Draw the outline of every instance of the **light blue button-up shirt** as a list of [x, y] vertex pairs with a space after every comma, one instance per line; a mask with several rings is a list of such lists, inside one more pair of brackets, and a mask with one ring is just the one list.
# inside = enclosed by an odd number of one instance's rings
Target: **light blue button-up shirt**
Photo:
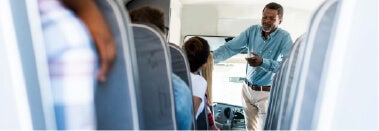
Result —
[[253, 25], [232, 40], [221, 46], [213, 52], [213, 55], [215, 63], [225, 60], [239, 53], [247, 51], [256, 53], [263, 58], [263, 62], [261, 66], [257, 67], [247, 66], [246, 78], [248, 82], [252, 83], [253, 85], [266, 86], [271, 85], [271, 82], [273, 74], [277, 70], [280, 65], [282, 58], [286, 56], [291, 48], [293, 43], [291, 39], [290, 34], [286, 31], [282, 29], [278, 28], [268, 36], [267, 40], [265, 40], [262, 31], [262, 25]]

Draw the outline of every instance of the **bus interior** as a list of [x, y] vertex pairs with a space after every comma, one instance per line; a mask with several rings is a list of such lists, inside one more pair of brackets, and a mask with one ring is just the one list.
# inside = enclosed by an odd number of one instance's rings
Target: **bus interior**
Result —
[[[43, 30], [42, 19], [39, 10], [39, 0], [0, 0], [0, 19], [0, 107], [0, 130], [58, 130], [62, 129], [107, 130], [179, 130], [175, 110], [174, 93], [171, 74], [175, 72], [192, 90], [188, 60], [181, 46], [191, 37], [201, 37], [209, 43], [211, 52], [231, 40], [252, 25], [261, 24], [262, 10], [266, 4], [273, 1], [281, 4], [284, 9], [283, 20], [279, 27], [289, 32], [294, 43], [288, 57], [282, 60], [282, 64], [273, 77], [265, 123], [262, 129], [267, 130], [378, 130], [378, 0], [372, 0], [194, 0], [93, 0], [103, 16], [113, 36], [116, 46], [116, 57], [107, 75], [107, 81], [90, 83], [92, 89], [80, 89], [82, 81], [79, 76], [62, 80], [51, 79], [51, 73], [64, 76], [64, 72], [49, 72], [50, 65], [49, 58], [44, 46], [46, 34]], [[247, 64], [245, 58], [248, 52], [242, 52], [224, 61], [213, 64], [212, 85], [208, 93], [210, 112], [205, 108], [197, 120], [191, 113], [191, 130], [211, 130], [208, 113], [212, 114], [215, 125], [221, 130], [246, 130], [245, 117], [242, 101], [242, 86], [245, 81]], [[160, 34], [154, 26], [138, 23], [132, 23], [128, 11], [146, 5], [159, 8], [164, 12], [164, 24], [168, 34]], [[59, 98], [71, 102], [93, 100], [89, 113], [84, 111], [87, 107], [76, 106], [69, 109], [54, 106], [57, 96], [53, 96], [56, 90], [64, 92]], [[93, 68], [79, 68], [74, 65], [67, 67], [68, 72], [82, 73]], [[91, 127], [76, 125], [78, 121], [87, 117], [93, 118], [86, 123]], [[67, 57], [80, 61], [82, 57], [91, 57], [79, 54]], [[64, 91], [53, 88], [71, 85], [71, 88]], [[61, 117], [55, 113], [64, 112], [72, 115]], [[78, 32], [72, 28], [67, 28], [73, 32]], [[68, 128], [72, 126], [84, 128]]]

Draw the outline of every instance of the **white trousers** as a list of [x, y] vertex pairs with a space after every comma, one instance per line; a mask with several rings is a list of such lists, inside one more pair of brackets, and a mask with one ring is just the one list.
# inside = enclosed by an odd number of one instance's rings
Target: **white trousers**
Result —
[[266, 119], [266, 115], [268, 103], [268, 99], [270, 94], [270, 92], [266, 91], [257, 91], [253, 90], [245, 84], [243, 84], [242, 93], [243, 101], [242, 103], [245, 116], [246, 126], [248, 130], [263, 130], [265, 121]]

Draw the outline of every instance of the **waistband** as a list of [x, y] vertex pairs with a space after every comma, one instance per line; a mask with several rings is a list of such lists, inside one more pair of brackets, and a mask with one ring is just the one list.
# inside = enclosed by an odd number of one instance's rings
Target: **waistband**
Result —
[[255, 85], [252, 84], [246, 80], [245, 81], [246, 85], [252, 89], [252, 90], [259, 91], [270, 91], [271, 86], [267, 86]]

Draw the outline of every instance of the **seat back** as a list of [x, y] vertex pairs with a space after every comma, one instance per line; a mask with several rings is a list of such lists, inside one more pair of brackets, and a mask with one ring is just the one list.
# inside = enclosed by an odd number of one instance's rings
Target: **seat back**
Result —
[[[171, 59], [172, 71], [177, 75], [187, 84], [190, 89], [192, 95], [192, 90], [190, 74], [191, 73], [190, 70], [189, 63], [186, 55], [182, 49], [178, 46], [172, 43], [169, 43], [170, 52], [171, 56]], [[193, 122], [192, 129], [196, 129], [195, 119], [195, 115], [193, 113], [192, 115], [193, 117], [192, 124]]]
[[162, 130], [173, 130], [177, 129], [176, 126], [175, 113], [173, 92], [171, 76], [172, 72], [169, 50], [167, 43], [160, 32], [159, 32], [153, 27], [143, 24], [132, 24], [135, 44], [137, 55], [138, 72], [140, 81], [139, 86], [136, 90], [138, 98], [137, 99], [138, 109], [140, 110], [139, 117], [140, 125], [140, 129], [145, 130], [157, 129]]
[[55, 129], [53, 102], [51, 95], [46, 55], [43, 44], [42, 29], [40, 22], [37, 1], [8, 0], [4, 0], [0, 2], [2, 6], [0, 10], [0, 61], [1, 65], [0, 74], [0, 106], [3, 108], [0, 108], [0, 130], [51, 130]]
[[[378, 1], [342, 0], [332, 1], [328, 7], [324, 16], [320, 19], [315, 18], [311, 24], [307, 38], [307, 47], [305, 47], [303, 63], [298, 88], [304, 88], [299, 90], [296, 100], [302, 100], [295, 103], [299, 107], [295, 115], [296, 124], [291, 124], [299, 129], [326, 130], [344, 130], [348, 129], [359, 130], [378, 130], [378, 116], [378, 99], [376, 99], [378, 95], [378, 29], [378, 14], [377, 9]], [[317, 25], [319, 20], [322, 21]], [[361, 33], [363, 29], [365, 33]], [[321, 9], [318, 14], [321, 14]]]
[[171, 55], [172, 71], [182, 79], [191, 87], [191, 82], [189, 65], [187, 57], [183, 51], [180, 47], [172, 43], [169, 43], [170, 53]]
[[[294, 43], [291, 51], [289, 56], [283, 60], [282, 64], [279, 68], [278, 72], [275, 75], [273, 79], [272, 89], [270, 92], [269, 108], [268, 106], [267, 116], [265, 124], [265, 129], [269, 130], [272, 129], [284, 129], [284, 126], [288, 126], [288, 121], [281, 120], [281, 118], [287, 119], [293, 114], [293, 102], [297, 92], [296, 88], [291, 88], [293, 76], [294, 76], [294, 71], [296, 67], [297, 58], [299, 55], [299, 48], [301, 44], [305, 42], [305, 34], [301, 35]], [[283, 127], [279, 128], [281, 124]], [[287, 104], [292, 104], [291, 106]]]
[[[304, 42], [293, 49], [290, 57], [275, 78], [270, 103], [265, 129], [270, 130], [331, 130], [351, 129], [360, 130], [373, 130], [378, 129], [377, 125], [378, 119], [377, 115], [378, 103], [377, 99], [371, 99], [378, 96], [377, 80], [378, 76], [377, 71], [377, 40], [377, 17], [372, 17], [373, 10], [377, 9], [377, 1], [366, 1], [352, 0], [346, 1], [330, 0], [323, 3], [315, 13], [312, 19]], [[362, 87], [362, 90], [357, 90], [357, 87]], [[361, 33], [363, 28], [366, 33]], [[370, 56], [370, 60], [364, 59]], [[360, 62], [356, 62], [358, 58]]]
[[[293, 48], [289, 57], [285, 59], [282, 66], [281, 66], [274, 79], [273, 85], [273, 89], [271, 93], [270, 103], [265, 127], [266, 130], [280, 130], [303, 129], [312, 129], [313, 124], [317, 121], [313, 116], [317, 108], [316, 100], [320, 89], [320, 82], [323, 70], [323, 65], [327, 55], [325, 55], [329, 47], [328, 45], [331, 38], [331, 33], [333, 28], [338, 6], [339, 2], [335, 0], [331, 0], [323, 3], [314, 14], [309, 28], [307, 34], [300, 44], [299, 43], [295, 43]], [[309, 64], [311, 63], [318, 63], [316, 64]]]
[[[318, 9], [313, 16], [307, 35], [300, 38], [296, 41], [288, 58], [284, 60], [278, 72], [275, 76], [273, 84], [273, 90], [270, 95], [271, 96], [265, 128], [267, 130], [280, 130], [303, 129], [311, 129], [313, 122], [313, 114], [316, 109], [316, 101], [319, 91], [321, 76], [324, 60], [326, 56], [325, 54], [328, 49], [328, 44], [334, 23], [338, 5], [337, 1], [333, 0], [324, 2]], [[309, 64], [310, 61], [318, 64]]]
[[205, 103], [204, 102], [205, 106], [204, 104], [204, 109], [199, 115], [196, 121], [196, 130], [209, 130], [208, 114], [207, 108], [207, 104]]
[[[312, 129], [317, 119], [314, 119], [314, 113], [317, 109], [317, 98], [321, 89], [322, 73], [324, 69], [324, 64], [325, 60], [328, 56], [326, 52], [330, 46], [329, 47], [329, 42], [332, 37], [332, 30], [335, 25], [335, 22], [337, 11], [340, 1], [335, 0], [331, 0], [325, 2], [316, 12], [313, 17], [311, 21], [306, 40], [304, 44], [300, 45], [299, 57], [297, 58], [300, 62], [296, 63], [300, 67], [294, 70], [294, 77], [292, 81], [293, 85], [291, 86], [297, 89], [297, 96], [294, 96], [296, 101], [290, 103], [292, 109], [294, 114], [288, 117], [289, 121], [288, 124], [282, 125], [286, 128], [307, 129]], [[318, 63], [316, 64], [309, 64], [311, 63]]]
[[130, 21], [122, 2], [115, 0], [96, 0], [96, 2], [107, 22], [111, 30], [116, 43], [117, 55], [115, 60], [107, 76], [107, 81], [103, 83], [98, 83], [95, 94], [95, 100], [97, 120], [97, 129], [102, 130], [139, 130], [139, 111], [137, 108], [135, 88], [139, 87], [137, 70], [135, 49]]

